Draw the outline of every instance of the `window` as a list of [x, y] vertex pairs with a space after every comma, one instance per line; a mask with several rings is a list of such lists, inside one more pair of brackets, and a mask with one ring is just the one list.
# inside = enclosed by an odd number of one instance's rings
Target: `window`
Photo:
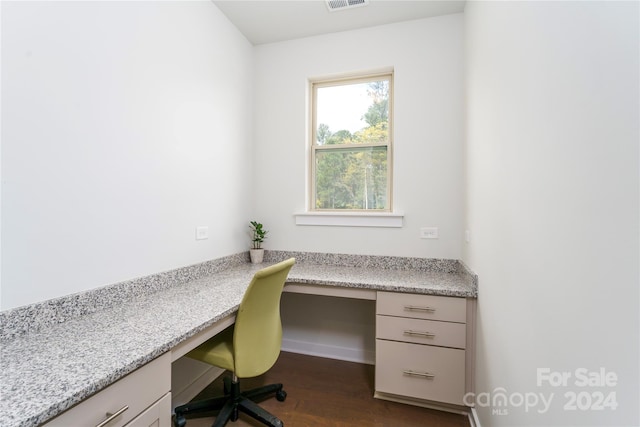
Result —
[[317, 81], [311, 83], [311, 101], [312, 121], [310, 182], [311, 186], [309, 207], [311, 211], [364, 212], [388, 212], [392, 211], [391, 198], [391, 166], [393, 73], [386, 73], [345, 79]]

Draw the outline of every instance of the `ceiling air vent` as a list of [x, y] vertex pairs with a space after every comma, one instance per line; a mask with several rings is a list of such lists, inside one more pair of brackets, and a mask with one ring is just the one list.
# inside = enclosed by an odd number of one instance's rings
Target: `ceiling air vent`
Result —
[[353, 8], [367, 5], [369, 2], [369, 0], [326, 0], [327, 7], [331, 12], [340, 10], [344, 10]]

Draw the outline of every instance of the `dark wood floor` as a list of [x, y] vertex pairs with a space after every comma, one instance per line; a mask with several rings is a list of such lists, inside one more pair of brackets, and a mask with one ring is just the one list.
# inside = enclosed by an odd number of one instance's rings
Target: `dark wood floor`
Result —
[[[286, 427], [354, 427], [414, 427], [419, 426], [442, 427], [469, 427], [469, 422], [466, 416], [386, 401], [373, 398], [374, 382], [374, 366], [355, 363], [282, 352], [276, 365], [266, 374], [257, 378], [241, 380], [242, 389], [247, 389], [270, 383], [282, 382], [288, 395], [285, 402], [278, 402], [274, 397], [260, 402], [261, 406], [281, 419]], [[217, 396], [222, 392], [222, 377], [220, 377], [198, 395], [194, 400]], [[241, 413], [238, 422], [227, 424], [231, 427], [261, 426], [262, 424]], [[187, 427], [211, 427], [214, 417], [187, 420]]]

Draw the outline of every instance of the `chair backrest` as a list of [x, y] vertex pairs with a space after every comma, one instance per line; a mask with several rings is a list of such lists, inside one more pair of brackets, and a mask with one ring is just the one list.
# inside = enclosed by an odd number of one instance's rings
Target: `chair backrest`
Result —
[[282, 328], [280, 314], [280, 302], [282, 290], [289, 272], [295, 262], [295, 257], [268, 267], [256, 272], [241, 302], [236, 318], [233, 342], [235, 366], [234, 373], [241, 378], [254, 377], [262, 374], [272, 367], [279, 355], [282, 341]]

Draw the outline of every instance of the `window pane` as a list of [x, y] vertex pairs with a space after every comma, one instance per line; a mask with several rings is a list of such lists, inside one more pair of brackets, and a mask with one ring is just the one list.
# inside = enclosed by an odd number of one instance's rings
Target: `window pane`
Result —
[[378, 80], [369, 82], [317, 88], [316, 99], [316, 145], [323, 145], [383, 142], [389, 142], [388, 130], [389, 116], [389, 80]]
[[316, 168], [315, 209], [346, 209], [383, 210], [387, 209], [387, 147], [365, 147], [361, 148], [328, 149], [316, 150]]

